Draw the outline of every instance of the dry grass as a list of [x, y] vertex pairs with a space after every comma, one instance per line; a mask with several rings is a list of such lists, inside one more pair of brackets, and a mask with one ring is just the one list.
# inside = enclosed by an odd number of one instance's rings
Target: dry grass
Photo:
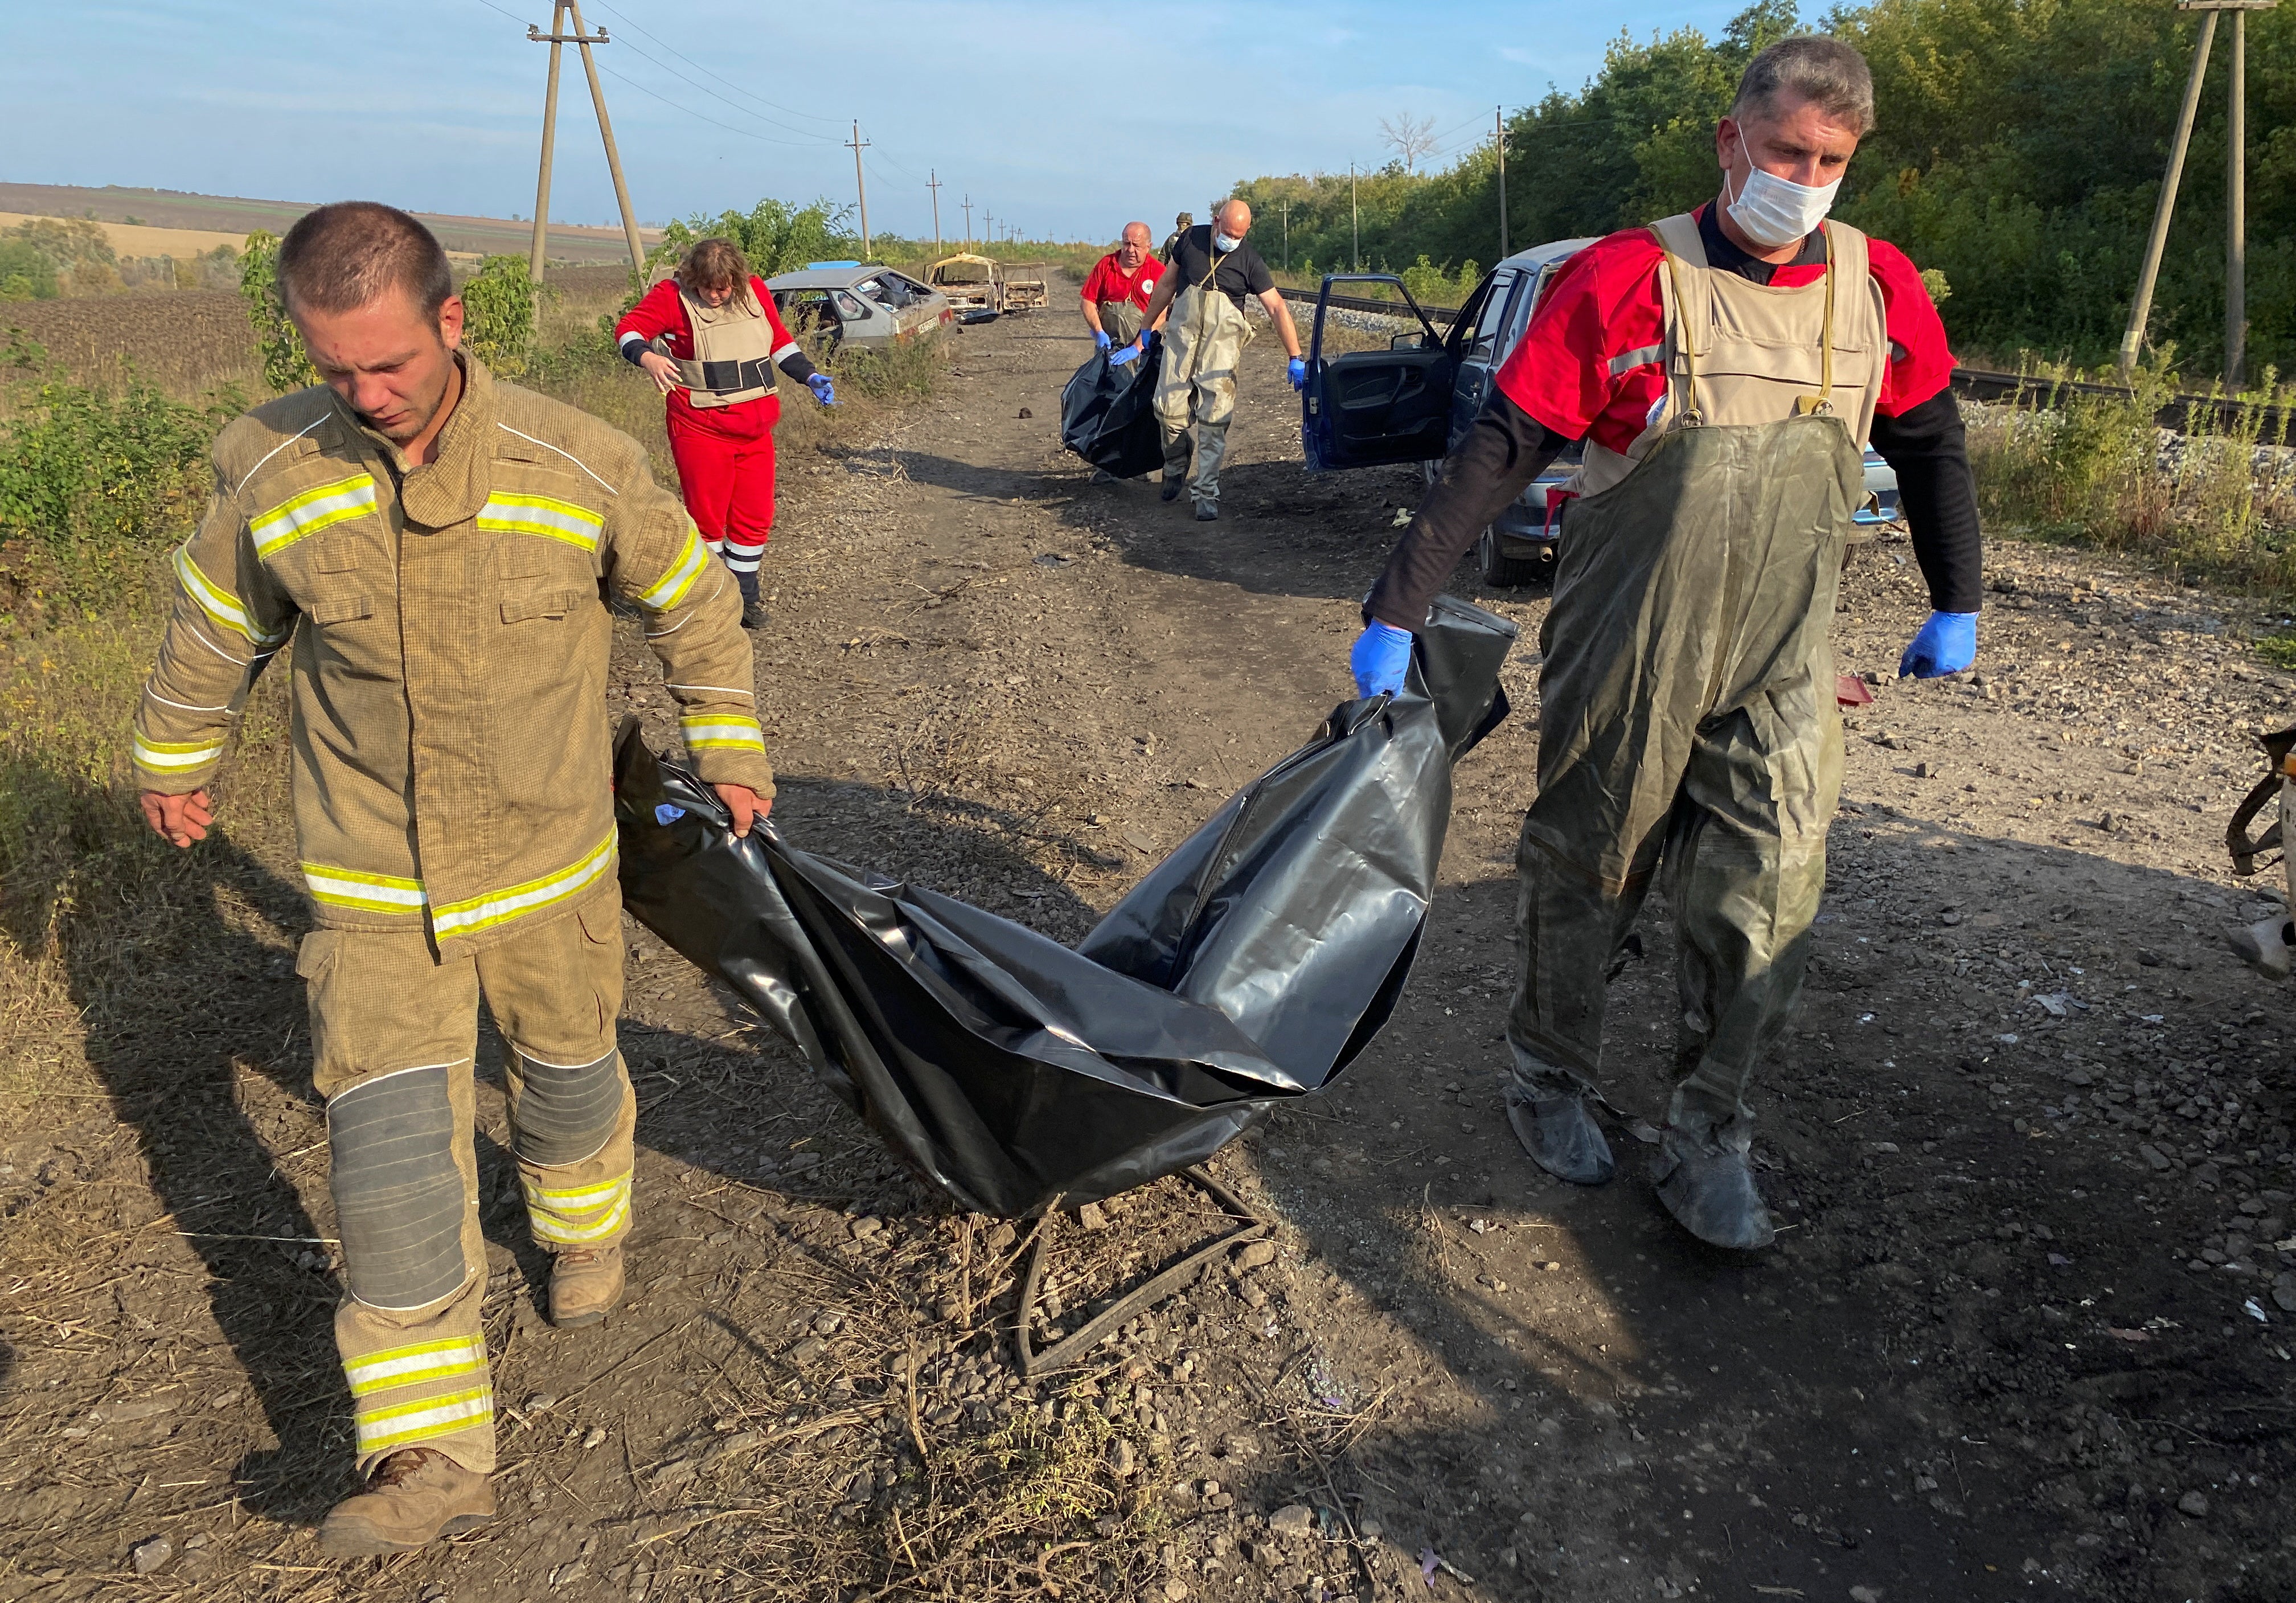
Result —
[[[729, 1183], [693, 1198], [726, 1222], [774, 1242], [765, 1276], [741, 1276], [724, 1323], [745, 1334], [702, 1395], [716, 1430], [690, 1477], [684, 1451], [636, 1471], [679, 1489], [631, 1516], [635, 1550], [667, 1563], [707, 1530], [709, 1568], [791, 1599], [1142, 1596], [1160, 1573], [1157, 1545], [1174, 1523], [1162, 1493], [1175, 1451], [1158, 1394], [1144, 1384], [1165, 1374], [1178, 1332], [1167, 1310], [1137, 1317], [1096, 1361], [1030, 1386], [1011, 1378], [1007, 1348], [1019, 1267], [1034, 1237], [974, 1217], [887, 1222], [866, 1264], [848, 1254], [846, 1216]], [[1061, 1227], [1061, 1278], [1082, 1304], [1145, 1277], [1160, 1258], [1231, 1223], [1187, 1183], [1173, 1178], [1125, 1197], [1104, 1231]], [[792, 1340], [812, 1348], [801, 1383], [789, 1376]]]
[[2265, 434], [2265, 403], [2284, 404], [2294, 397], [2270, 391], [2245, 407], [2233, 427], [2221, 433], [2171, 434], [2157, 426], [2155, 416], [2177, 386], [2170, 372], [2141, 371], [2132, 399], [2079, 398], [2062, 408], [2037, 411], [2003, 404], [1972, 408], [1971, 453], [1988, 530], [2047, 541], [2075, 543], [2131, 555], [2176, 577], [2204, 580], [2281, 598], [2296, 597], [2296, 457], [2284, 437]]

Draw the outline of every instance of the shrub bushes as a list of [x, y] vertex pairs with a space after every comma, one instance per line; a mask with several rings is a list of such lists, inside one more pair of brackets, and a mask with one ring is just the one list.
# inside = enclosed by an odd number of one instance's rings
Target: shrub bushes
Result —
[[63, 598], [91, 609], [126, 583], [136, 583], [152, 551], [195, 510], [207, 488], [206, 451], [214, 433], [246, 404], [228, 388], [195, 405], [176, 401], [133, 372], [119, 391], [74, 382], [51, 367], [42, 349], [17, 338], [8, 346], [4, 361], [13, 382], [12, 418], [0, 432], [0, 541], [24, 538], [40, 548], [53, 565]]

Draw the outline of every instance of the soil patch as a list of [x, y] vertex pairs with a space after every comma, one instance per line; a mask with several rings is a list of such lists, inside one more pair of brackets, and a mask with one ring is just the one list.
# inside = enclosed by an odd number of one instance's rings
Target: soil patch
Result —
[[[1410, 996], [1341, 1085], [1223, 1154], [1216, 1173], [1277, 1223], [1270, 1261], [1234, 1256], [1072, 1370], [1024, 1383], [1010, 1357], [1024, 1227], [956, 1215], [914, 1184], [797, 1061], [648, 936], [634, 936], [624, 1043], [642, 1102], [632, 1305], [598, 1330], [555, 1334], [539, 1320], [495, 1085], [480, 1106], [505, 1516], [439, 1551], [332, 1566], [316, 1558], [311, 1527], [345, 1487], [349, 1410], [329, 1343], [331, 1218], [289, 945], [301, 924], [283, 818], [255, 785], [184, 898], [193, 911], [122, 980], [83, 980], [90, 1032], [0, 1137], [3, 1598], [455, 1598], [1643, 1599], [1652, 1597], [2257, 1599], [2290, 1595], [2291, 1171], [2284, 993], [2235, 965], [2220, 936], [2262, 904], [2219, 866], [2222, 820], [2255, 771], [2249, 732], [2285, 716], [2290, 678], [2252, 659], [2243, 604], [2054, 550], [1997, 547], [1979, 674], [1915, 686], [1890, 678], [1926, 605], [1905, 543], [1883, 539], [1853, 562], [1835, 636], [1843, 667], [1882, 680], [1853, 724], [1816, 969], [1799, 1025], [1759, 1083], [1761, 1181], [1788, 1226], [1776, 1250], [1746, 1261], [1702, 1250], [1665, 1220], [1642, 1172], [1643, 1126], [1613, 1128], [1620, 1176], [1591, 1192], [1546, 1180], [1519, 1152], [1501, 1114], [1516, 828], [1535, 779], [1538, 593], [1456, 588], [1525, 626], [1508, 685], [1519, 714], [1462, 766], [1442, 889]], [[1095, 486], [1051, 437], [1061, 386], [1090, 347], [1068, 307], [961, 331], [955, 375], [865, 448], [786, 452], [758, 684], [783, 787], [774, 817], [796, 844], [923, 883], [1073, 940], [1138, 874], [1346, 695], [1345, 653], [1416, 471], [1307, 477], [1275, 341], [1248, 349], [1221, 521], [1200, 525], [1144, 482]], [[1199, 1192], [1169, 1180], [1057, 1231], [1046, 1336], [1221, 1228]], [[1656, 901], [1611, 997], [1611, 1096], [1639, 1121], [1661, 1112], [1671, 1058], [1670, 928]], [[668, 746], [675, 718], [656, 674], [628, 649], [611, 696]]]

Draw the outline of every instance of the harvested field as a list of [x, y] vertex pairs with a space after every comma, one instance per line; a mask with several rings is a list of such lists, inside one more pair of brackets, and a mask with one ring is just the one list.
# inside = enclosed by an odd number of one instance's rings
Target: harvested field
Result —
[[89, 384], [117, 385], [127, 363], [170, 393], [190, 398], [223, 383], [236, 383], [252, 399], [266, 393], [254, 339], [242, 297], [229, 291], [178, 291], [4, 303], [0, 306], [0, 331], [20, 333], [41, 346], [76, 379]]
[[[242, 235], [259, 227], [280, 234], [316, 202], [283, 201], [118, 186], [89, 187], [0, 182], [0, 210], [51, 217], [87, 217], [107, 223], [124, 222], [131, 215], [155, 227], [217, 231]], [[519, 220], [416, 212], [450, 251], [477, 254], [528, 253], [532, 225]], [[627, 262], [627, 248], [619, 228], [551, 224], [547, 233], [552, 259], [588, 262]], [[641, 228], [641, 240], [649, 246], [660, 238], [658, 229]]]
[[[135, 226], [115, 223], [99, 225], [115, 253], [121, 258], [195, 257], [224, 245], [235, 252], [243, 245], [245, 232]], [[48, 220], [37, 215], [0, 211], [0, 230], [12, 229], [27, 223]]]

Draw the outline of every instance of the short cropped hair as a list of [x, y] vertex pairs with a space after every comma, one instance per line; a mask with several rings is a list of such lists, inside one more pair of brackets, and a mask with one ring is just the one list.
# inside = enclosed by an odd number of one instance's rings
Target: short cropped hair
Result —
[[1856, 48], [1836, 38], [1800, 35], [1775, 42], [1759, 53], [1746, 67], [1730, 112], [1734, 118], [1775, 112], [1778, 94], [1787, 91], [1813, 103], [1832, 117], [1849, 126], [1861, 139], [1875, 124], [1873, 80], [1866, 61]]
[[298, 219], [282, 242], [276, 264], [277, 284], [288, 308], [340, 313], [367, 306], [394, 289], [403, 290], [432, 322], [454, 289], [448, 259], [436, 236], [412, 215], [375, 201], [346, 201], [320, 206]]
[[741, 248], [734, 242], [720, 236], [698, 241], [686, 253], [676, 270], [677, 282], [689, 292], [698, 294], [706, 290], [732, 289], [736, 304], [746, 305], [753, 299], [750, 286], [751, 270]]

